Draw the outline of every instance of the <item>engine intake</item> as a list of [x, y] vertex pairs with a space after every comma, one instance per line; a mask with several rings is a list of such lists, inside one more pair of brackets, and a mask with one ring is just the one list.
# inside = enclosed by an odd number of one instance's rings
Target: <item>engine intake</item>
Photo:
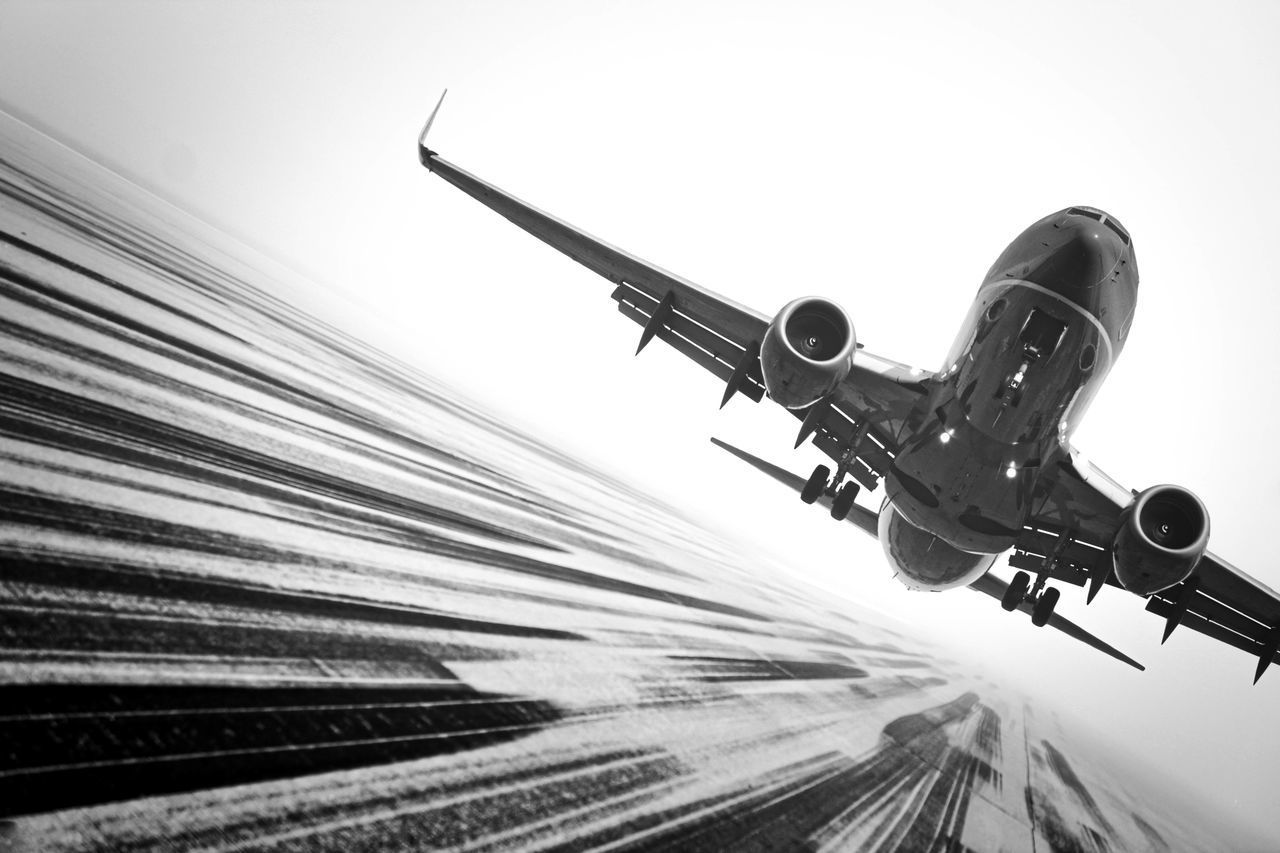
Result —
[[780, 311], [766, 331], [760, 353], [763, 380], [770, 397], [787, 408], [796, 409], [807, 407], [835, 389], [851, 370], [856, 343], [853, 324], [841, 307], [832, 301], [817, 297], [805, 297], [791, 302]]
[[1209, 532], [1209, 518], [1205, 506], [1195, 494], [1179, 486], [1160, 485], [1149, 488], [1140, 494], [1124, 516], [1112, 548], [1116, 577], [1126, 590], [1145, 596], [1164, 590], [1186, 579], [1194, 569], [1207, 548]]

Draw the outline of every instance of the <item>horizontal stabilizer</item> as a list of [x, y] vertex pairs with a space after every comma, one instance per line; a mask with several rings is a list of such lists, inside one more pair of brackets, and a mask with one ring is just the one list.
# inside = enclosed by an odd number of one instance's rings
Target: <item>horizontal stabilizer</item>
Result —
[[[805, 485], [805, 479], [801, 477], [714, 437], [710, 441], [720, 447], [798, 493], [802, 492]], [[854, 503], [846, 520], [873, 537], [877, 537], [877, 513]], [[815, 503], [830, 509], [832, 502], [832, 496], [822, 494]]]
[[[1061, 615], [1055, 613], [1050, 616], [1048, 625], [1098, 650], [1139, 670], [1145, 670], [1144, 666]], [[1005, 581], [988, 572], [971, 584], [970, 588], [983, 593], [1000, 601], [1009, 585]], [[1030, 614], [1033, 608], [1033, 601], [1025, 599], [1017, 606], [1020, 611]]]

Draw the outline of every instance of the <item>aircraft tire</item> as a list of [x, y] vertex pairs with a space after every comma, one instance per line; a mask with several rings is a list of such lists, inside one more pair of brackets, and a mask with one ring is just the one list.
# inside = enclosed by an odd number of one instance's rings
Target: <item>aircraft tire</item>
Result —
[[801, 493], [801, 500], [807, 504], [813, 504], [821, 494], [827, 483], [830, 472], [826, 466], [818, 465], [811, 474]]
[[1002, 596], [1001, 605], [1003, 609], [1011, 612], [1015, 610], [1025, 597], [1030, 583], [1030, 575], [1024, 571], [1018, 571]]
[[843, 521], [848, 515], [854, 503], [855, 498], [859, 491], [859, 485], [850, 481], [841, 487], [834, 498], [830, 512], [833, 519]]
[[1047, 588], [1036, 602], [1032, 614], [1032, 623], [1040, 628], [1049, 622], [1057, 602], [1060, 596], [1060, 591], [1055, 588]]

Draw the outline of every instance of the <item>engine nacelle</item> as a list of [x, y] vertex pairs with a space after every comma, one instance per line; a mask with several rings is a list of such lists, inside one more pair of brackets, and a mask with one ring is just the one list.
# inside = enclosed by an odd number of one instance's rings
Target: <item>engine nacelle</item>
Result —
[[760, 358], [764, 383], [771, 398], [787, 408], [796, 409], [807, 407], [835, 389], [851, 370], [856, 343], [854, 328], [846, 313], [835, 303], [819, 297], [805, 297], [791, 302], [780, 311], [768, 328], [761, 343]]
[[997, 555], [966, 552], [956, 548], [933, 534], [914, 525], [903, 516], [886, 498], [882, 504], [878, 519], [877, 533], [889, 563], [896, 573], [896, 579], [912, 590], [941, 591], [971, 584], [985, 573], [995, 561]]
[[1194, 569], [1206, 550], [1209, 536], [1209, 517], [1204, 505], [1196, 495], [1180, 486], [1158, 485], [1143, 491], [1125, 512], [1112, 549], [1116, 577], [1126, 590], [1145, 596], [1164, 590], [1186, 579]]

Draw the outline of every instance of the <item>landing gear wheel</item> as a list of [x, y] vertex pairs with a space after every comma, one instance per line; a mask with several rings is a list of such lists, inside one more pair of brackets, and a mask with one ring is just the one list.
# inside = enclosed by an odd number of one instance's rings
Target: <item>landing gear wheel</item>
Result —
[[1035, 603], [1032, 614], [1032, 621], [1037, 627], [1041, 627], [1048, 623], [1052, 615], [1054, 608], [1060, 597], [1060, 591], [1055, 588], [1046, 588]]
[[821, 494], [827, 484], [830, 472], [826, 466], [818, 465], [814, 470], [805, 485], [801, 493], [801, 500], [807, 504], [813, 504]]
[[834, 498], [830, 512], [833, 519], [840, 521], [845, 519], [854, 505], [854, 501], [860, 489], [859, 484], [850, 481], [841, 487]]
[[1030, 580], [1029, 574], [1024, 571], [1018, 571], [1002, 596], [1001, 607], [1007, 611], [1014, 611], [1025, 597], [1029, 588]]

